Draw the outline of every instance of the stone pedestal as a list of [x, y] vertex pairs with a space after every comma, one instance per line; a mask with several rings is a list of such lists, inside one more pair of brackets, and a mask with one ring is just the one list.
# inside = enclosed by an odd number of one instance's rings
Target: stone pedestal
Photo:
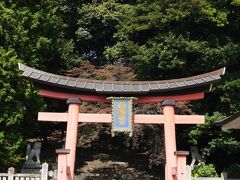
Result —
[[40, 173], [40, 171], [42, 167], [41, 163], [31, 160], [26, 160], [21, 170], [21, 173]]

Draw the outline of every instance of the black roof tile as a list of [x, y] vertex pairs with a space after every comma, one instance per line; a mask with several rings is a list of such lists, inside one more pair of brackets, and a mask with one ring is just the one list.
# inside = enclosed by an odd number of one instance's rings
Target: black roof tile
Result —
[[80, 88], [84, 88], [86, 83], [87, 82], [79, 81], [78, 80], [76, 87]]
[[116, 91], [121, 92], [122, 90], [122, 85], [120, 84], [112, 84], [113, 86], [113, 91]]
[[195, 82], [199, 83], [203, 83], [205, 81], [203, 79], [199, 78], [198, 79], [194, 79]]
[[127, 84], [123, 84], [123, 91], [130, 91], [131, 89], [131, 85]]
[[220, 69], [212, 72], [206, 73], [201, 75], [184, 78], [170, 80], [150, 81], [108, 81], [90, 80], [86, 80], [79, 78], [74, 78], [52, 74], [29, 67], [19, 63], [19, 70], [23, 71], [22, 75], [33, 82], [37, 82], [40, 84], [55, 86], [60, 88], [69, 89], [74, 89], [80, 92], [87, 91], [95, 92], [102, 93], [100, 92], [107, 93], [121, 93], [128, 94], [138, 93], [138, 95], [142, 93], [160, 92], [175, 91], [184, 89], [188, 89], [196, 87], [200, 87], [212, 84], [220, 80], [225, 71], [225, 68]]
[[206, 76], [208, 77], [204, 77], [202, 78], [206, 81], [210, 81], [214, 79], [210, 76]]
[[163, 83], [165, 84], [157, 84], [159, 85], [159, 89], [168, 89], [169, 87], [167, 83]]
[[96, 91], [103, 91], [104, 90], [104, 86], [103, 83], [96, 83], [95, 86]]
[[75, 87], [77, 82], [78, 81], [71, 80], [69, 79], [67, 83], [68, 87], [69, 86]]
[[55, 83], [57, 82], [59, 78], [57, 77], [51, 77], [51, 75], [48, 81], [48, 82]]
[[36, 79], [40, 79], [38, 78], [42, 75], [41, 74], [36, 72], [32, 72], [30, 75], [30, 77]]
[[186, 83], [184, 82], [176, 82], [176, 83], [178, 87], [182, 87], [186, 86]]
[[48, 81], [49, 78], [50, 77], [44, 74], [41, 74], [40, 78], [38, 79], [44, 81]]
[[113, 91], [113, 85], [109, 83], [105, 83], [104, 85], [104, 89], [102, 90], [107, 91]]
[[174, 88], [178, 87], [176, 83], [175, 82], [173, 83], [168, 83], [169, 87], [170, 88]]
[[68, 80], [66, 79], [59, 78], [58, 83], [58, 84], [63, 85], [68, 85]]
[[220, 75], [212, 75], [211, 77], [216, 80], [221, 79]]
[[24, 71], [22, 75], [25, 77], [29, 77], [32, 73], [32, 71]]
[[140, 85], [138, 84], [132, 84], [132, 91], [141, 91], [142, 90]]
[[142, 91], [149, 91], [150, 87], [149, 88], [149, 84], [141, 84], [141, 87]]
[[95, 85], [95, 83], [93, 82], [87, 82], [85, 88], [88, 89], [93, 89]]
[[159, 89], [159, 87], [157, 83], [149, 83], [150, 85], [150, 90], [155, 90]]
[[192, 80], [188, 80], [184, 82], [188, 85], [192, 85], [197, 84]]

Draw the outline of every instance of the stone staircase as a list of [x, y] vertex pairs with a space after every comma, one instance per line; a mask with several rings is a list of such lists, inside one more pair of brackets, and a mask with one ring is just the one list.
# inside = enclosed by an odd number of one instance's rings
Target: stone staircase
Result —
[[130, 166], [128, 162], [120, 161], [103, 160], [105, 161], [99, 160], [85, 161], [83, 165], [80, 169], [78, 169], [76, 173], [80, 175], [78, 175], [74, 176], [76, 180], [155, 180], [160, 179], [159, 177], [155, 177], [144, 170], [146, 164], [137, 164], [138, 167], [137, 170], [135, 164], [134, 167]]

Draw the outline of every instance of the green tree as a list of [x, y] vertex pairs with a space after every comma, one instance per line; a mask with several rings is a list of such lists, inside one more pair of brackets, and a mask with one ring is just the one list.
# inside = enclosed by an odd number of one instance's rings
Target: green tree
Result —
[[20, 1], [15, 3], [11, 2], [0, 1], [0, 11], [1, 15], [0, 20], [0, 35], [1, 39], [0, 42], [4, 48], [13, 48], [17, 54], [19, 58], [23, 60], [23, 62], [34, 67], [35, 67], [52, 72], [57, 72], [63, 69], [67, 69], [77, 63], [79, 59], [72, 54], [74, 47], [72, 40], [65, 38], [65, 33], [64, 31], [67, 25], [63, 23], [62, 19], [59, 15], [60, 13], [59, 6], [58, 2], [49, 0], [47, 1], [36, 1], [30, 2]]
[[38, 111], [45, 107], [41, 99], [37, 96], [37, 92], [31, 88], [30, 84], [25, 82], [19, 75], [17, 63], [21, 62], [34, 67], [52, 72], [61, 72], [65, 69], [72, 67], [81, 59], [72, 54], [74, 47], [72, 40], [65, 37], [65, 29], [67, 25], [63, 23], [60, 15], [59, 2], [49, 0], [45, 1], [34, 1], [30, 2], [22, 1], [1, 1], [0, 3], [0, 50], [0, 96], [1, 100], [0, 105], [0, 121], [1, 125], [0, 130], [0, 165], [2, 166], [11, 164], [19, 161], [25, 152], [24, 146], [26, 139], [32, 136], [34, 130], [37, 130], [36, 116]]
[[114, 45], [114, 39], [113, 37], [115, 32], [117, 32], [117, 25], [121, 22], [121, 18], [128, 8], [129, 4], [118, 3], [112, 0], [107, 1], [87, 3], [82, 3], [79, 7], [77, 13], [77, 28], [75, 32], [75, 36], [76, 40], [75, 39], [77, 49], [81, 50], [81, 56], [90, 60], [98, 65], [103, 65], [106, 63], [114, 63], [113, 59], [109, 59], [109, 61], [107, 61], [103, 54], [105, 47]]
[[[0, 105], [0, 169], [6, 164], [10, 165], [20, 160], [22, 156], [21, 150], [24, 143], [25, 139], [26, 132], [30, 133], [35, 127], [31, 126], [31, 129], [27, 128], [25, 127], [32, 124], [28, 121], [34, 118], [36, 109], [39, 109], [40, 101], [36, 97], [36, 92], [32, 91], [30, 85], [23, 81], [18, 70], [17, 65], [19, 60], [16, 54], [13, 49], [6, 50], [2, 47], [0, 47]], [[31, 111], [29, 111], [29, 107], [31, 107]], [[27, 120], [24, 118], [28, 117]]]

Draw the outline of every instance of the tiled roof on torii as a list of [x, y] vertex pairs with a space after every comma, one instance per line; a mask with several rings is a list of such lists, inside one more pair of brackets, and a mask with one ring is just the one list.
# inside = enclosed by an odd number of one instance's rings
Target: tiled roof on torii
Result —
[[203, 74], [195, 76], [185, 78], [173, 79], [169, 80], [149, 81], [110, 81], [92, 80], [62, 76], [46, 72], [36, 69], [30, 67], [23, 64], [19, 63], [19, 70], [21, 70], [24, 77], [29, 80], [32, 81], [35, 87], [38, 88], [40, 87], [46, 89], [51, 88], [56, 89], [67, 92], [82, 93], [101, 95], [121, 95], [128, 96], [134, 95], [139, 96], [143, 96], [154, 94], [185, 94], [188, 92], [209, 91], [212, 84], [217, 82], [221, 79], [221, 75], [225, 74], [225, 68], [218, 69], [218, 70]]

